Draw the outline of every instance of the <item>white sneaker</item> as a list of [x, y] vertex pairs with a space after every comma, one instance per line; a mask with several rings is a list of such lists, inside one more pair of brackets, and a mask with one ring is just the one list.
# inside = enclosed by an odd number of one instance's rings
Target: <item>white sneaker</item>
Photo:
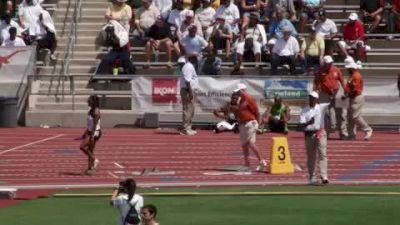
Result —
[[100, 160], [96, 159], [94, 160], [94, 164], [92, 169], [95, 170], [97, 167], [99, 163], [99, 161]]
[[256, 166], [256, 171], [259, 171], [257, 172], [261, 171], [265, 170], [265, 169], [267, 166], [267, 162], [264, 160], [260, 160], [260, 161], [257, 167]]
[[50, 57], [51, 60], [55, 61], [57, 58], [54, 54], [51, 54]]
[[183, 130], [179, 133], [182, 135], [187, 135], [192, 136], [197, 134], [197, 132], [193, 130]]
[[366, 132], [364, 139], [365, 140], [370, 140], [372, 136], [373, 132], [372, 128], [371, 130]]

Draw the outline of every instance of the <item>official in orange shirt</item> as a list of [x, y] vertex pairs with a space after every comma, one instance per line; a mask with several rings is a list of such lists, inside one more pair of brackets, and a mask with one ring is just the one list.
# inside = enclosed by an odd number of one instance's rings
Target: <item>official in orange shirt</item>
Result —
[[257, 158], [259, 163], [255, 171], [263, 171], [267, 165], [266, 161], [262, 159], [260, 155], [259, 150], [255, 143], [256, 141], [256, 135], [260, 119], [259, 109], [257, 104], [254, 98], [249, 95], [246, 90], [246, 86], [240, 82], [237, 87], [234, 91], [232, 95], [231, 104], [236, 117], [239, 122], [240, 140], [244, 156], [245, 166], [246, 167], [250, 168], [250, 162], [249, 158], [250, 150], [254, 153]]
[[[319, 93], [319, 103], [331, 103], [336, 97], [341, 85], [344, 90], [345, 88], [345, 82], [342, 73], [340, 69], [333, 65], [333, 60], [331, 56], [328, 55], [323, 57], [323, 65], [317, 73], [314, 80], [314, 90]], [[346, 112], [347, 112], [345, 108], [341, 108], [334, 106], [329, 109], [329, 120], [325, 121], [329, 123], [324, 126], [332, 132], [334, 132], [338, 127], [340, 136], [341, 139], [348, 139]]]
[[347, 57], [345, 60], [345, 68], [347, 68], [350, 76], [346, 85], [345, 92], [345, 97], [348, 97], [350, 101], [348, 111], [348, 127], [349, 135], [350, 139], [356, 139], [356, 134], [357, 128], [358, 128], [365, 132], [364, 140], [369, 140], [372, 136], [373, 130], [366, 122], [363, 118], [361, 114], [362, 112], [362, 108], [364, 104], [363, 87], [363, 79], [359, 69], [362, 67], [356, 63], [352, 57]]

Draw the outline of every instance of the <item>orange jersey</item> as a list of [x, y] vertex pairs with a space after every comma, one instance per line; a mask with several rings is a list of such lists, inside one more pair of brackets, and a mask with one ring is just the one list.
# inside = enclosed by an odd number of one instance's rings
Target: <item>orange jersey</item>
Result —
[[346, 88], [345, 90], [349, 97], [353, 98], [362, 94], [363, 90], [363, 79], [361, 74], [359, 70], [355, 70], [351, 75], [347, 83]]
[[333, 65], [327, 73], [322, 72], [318, 72], [314, 80], [314, 86], [317, 91], [327, 93], [333, 94], [335, 92], [339, 89], [339, 83], [343, 83], [344, 81], [342, 73], [337, 67], [334, 66]]
[[245, 92], [241, 92], [241, 98], [239, 104], [238, 112], [237, 113], [237, 117], [240, 122], [245, 122], [253, 120], [258, 120], [259, 118], [259, 109], [255, 99], [249, 95]]

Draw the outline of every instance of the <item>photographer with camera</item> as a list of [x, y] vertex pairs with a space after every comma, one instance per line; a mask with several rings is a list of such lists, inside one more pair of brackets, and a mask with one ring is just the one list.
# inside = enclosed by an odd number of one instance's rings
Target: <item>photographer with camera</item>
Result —
[[111, 205], [118, 209], [119, 213], [118, 218], [118, 225], [137, 225], [141, 223], [140, 215], [141, 209], [143, 206], [143, 197], [140, 195], [135, 193], [136, 191], [136, 183], [134, 179], [128, 178], [127, 180], [121, 181], [118, 188], [113, 192], [111, 200]]

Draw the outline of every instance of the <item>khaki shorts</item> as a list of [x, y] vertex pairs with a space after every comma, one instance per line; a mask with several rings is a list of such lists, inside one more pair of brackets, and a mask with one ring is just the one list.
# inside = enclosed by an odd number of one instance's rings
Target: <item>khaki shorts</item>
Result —
[[252, 120], [240, 125], [239, 124], [240, 137], [240, 141], [242, 146], [247, 144], [250, 143], [255, 143], [256, 139], [256, 135], [258, 127], [258, 123], [256, 120]]

